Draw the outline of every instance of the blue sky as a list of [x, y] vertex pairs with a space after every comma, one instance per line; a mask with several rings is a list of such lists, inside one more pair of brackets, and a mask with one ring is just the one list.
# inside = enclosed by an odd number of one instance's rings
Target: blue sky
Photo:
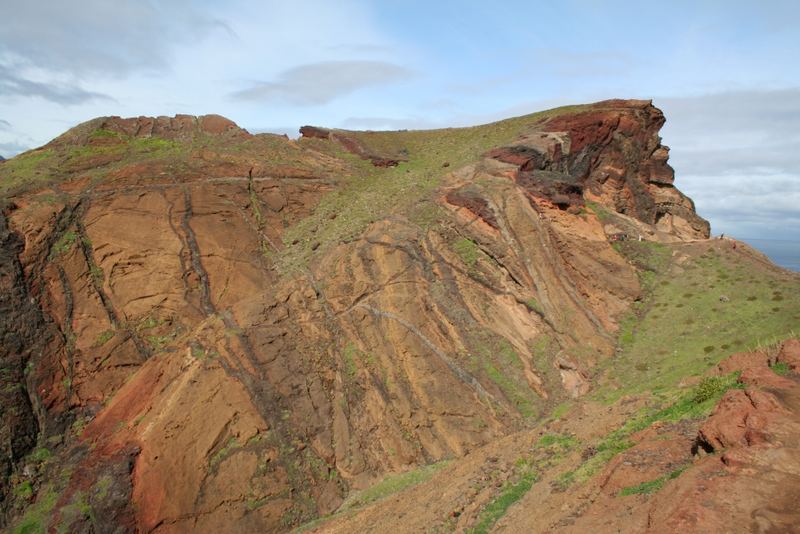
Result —
[[421, 128], [475, 124], [564, 104], [615, 98], [652, 98], [669, 119], [662, 133], [676, 171], [676, 184], [694, 199], [701, 214], [712, 221], [713, 231], [746, 237], [795, 238], [800, 234], [800, 65], [800, 2], [645, 2], [571, 1], [554, 2], [400, 1], [323, 1], [283, 2], [243, 0], [228, 2], [117, 0], [28, 0], [24, 3], [0, 0], [4, 17], [0, 22], [0, 155], [8, 156], [43, 143], [75, 124], [99, 115], [158, 115], [220, 113], [252, 131], [295, 132], [303, 123], [348, 128]]

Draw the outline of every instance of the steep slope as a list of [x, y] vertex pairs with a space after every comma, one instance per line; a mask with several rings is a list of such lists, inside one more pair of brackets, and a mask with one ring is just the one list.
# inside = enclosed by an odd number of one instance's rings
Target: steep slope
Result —
[[[628, 328], [662, 266], [647, 263], [684, 242], [708, 238], [708, 224], [695, 214], [693, 204], [672, 185], [673, 174], [657, 133], [665, 117], [647, 101], [610, 101], [540, 113], [479, 127], [418, 132], [351, 132], [308, 127], [300, 140], [250, 134], [221, 117], [101, 118], [81, 125], [41, 148], [14, 158], [0, 166], [0, 188], [7, 198], [2, 220], [2, 317], [4, 382], [2, 467], [8, 475], [1, 487], [6, 521], [21, 528], [110, 529], [167, 532], [221, 529], [283, 531], [341, 508], [389, 474], [452, 460], [468, 473], [470, 452], [515, 440], [580, 396], [623, 394], [613, 362], [640, 356], [636, 345], [616, 358], [620, 320]], [[745, 344], [755, 335], [787, 335], [786, 323], [741, 332]], [[780, 283], [789, 303], [797, 282], [792, 277]], [[794, 303], [784, 311], [796, 323]]]

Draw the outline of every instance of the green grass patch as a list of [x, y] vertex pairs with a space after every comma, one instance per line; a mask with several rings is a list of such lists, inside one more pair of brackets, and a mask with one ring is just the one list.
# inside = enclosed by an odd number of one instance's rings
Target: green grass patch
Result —
[[28, 456], [28, 460], [35, 463], [43, 463], [49, 460], [52, 456], [50, 450], [44, 447], [36, 447]]
[[81, 491], [77, 491], [73, 496], [71, 502], [59, 509], [60, 515], [60, 521], [62, 526], [66, 526], [82, 520], [88, 520], [94, 527], [95, 523], [95, 517], [91, 506], [87, 500], [87, 496]]
[[382, 499], [428, 480], [437, 472], [444, 467], [449, 464], [449, 459], [402, 473], [388, 476], [379, 482], [368, 488], [353, 495], [349, 496], [340, 508], [340, 512], [365, 505]]
[[26, 501], [30, 499], [33, 495], [33, 488], [31, 482], [27, 480], [25, 480], [13, 487], [13, 494], [18, 498], [22, 499]]
[[772, 371], [781, 376], [787, 375], [790, 371], [789, 365], [784, 362], [778, 362], [771, 366]]
[[98, 348], [104, 345], [114, 337], [115, 333], [114, 329], [110, 329], [104, 331], [99, 334], [93, 345], [93, 346]]
[[521, 499], [531, 488], [537, 479], [537, 473], [529, 472], [522, 475], [518, 481], [511, 483], [507, 483], [502, 489], [499, 495], [483, 508], [478, 516], [476, 524], [471, 528], [466, 531], [471, 534], [484, 534], [489, 532], [494, 525], [507, 511], [509, 507]]
[[546, 434], [539, 439], [535, 445], [535, 448], [555, 450], [561, 452], [565, 452], [574, 448], [579, 442], [575, 436], [570, 435]]
[[613, 217], [610, 211], [605, 207], [595, 202], [587, 201], [585, 206], [594, 213], [601, 222], [607, 222], [611, 221]]
[[743, 387], [737, 382], [739, 373], [734, 373], [724, 376], [718, 376], [706, 377], [696, 386], [693, 399], [695, 405], [701, 405], [708, 400], [717, 399], [726, 391], [734, 387]]
[[10, 530], [15, 534], [43, 534], [47, 531], [48, 519], [55, 506], [59, 496], [57, 492], [48, 486], [43, 489], [34, 503], [27, 508], [21, 520]]
[[540, 315], [543, 315], [543, 311], [540, 305], [536, 299], [530, 297], [525, 303], [528, 309]]
[[183, 145], [177, 141], [156, 137], [135, 137], [129, 143], [129, 147], [134, 154], [145, 154], [149, 156], [166, 156], [178, 153], [182, 150]]
[[95, 130], [90, 134], [89, 139], [120, 139], [124, 136], [118, 132], [106, 129], [101, 128]]
[[731, 389], [744, 387], [738, 381], [739, 371], [720, 377], [710, 377], [705, 379], [691, 391], [683, 394], [677, 401], [664, 408], [640, 415], [632, 418], [621, 427], [602, 438], [595, 447], [594, 453], [575, 470], [561, 474], [557, 483], [563, 487], [586, 481], [613, 457], [635, 445], [630, 439], [631, 435], [650, 426], [657, 421], [668, 422], [675, 422], [686, 419], [693, 419], [707, 416], [725, 392]]
[[624, 488], [618, 493], [618, 496], [627, 496], [641, 494], [651, 494], [660, 490], [666, 482], [676, 478], [685, 471], [687, 467], [682, 467], [671, 472], [667, 475], [658, 478], [654, 480], [641, 483], [637, 485]]
[[472, 240], [465, 238], [459, 238], [453, 245], [453, 250], [467, 267], [471, 269], [475, 268], [479, 259], [481, 252], [477, 244]]
[[0, 166], [0, 195], [4, 195], [10, 191], [26, 184], [46, 180], [50, 178], [56, 159], [52, 149], [40, 149], [24, 153], [8, 160]]
[[231, 437], [226, 444], [213, 455], [209, 460], [209, 464], [212, 468], [216, 466], [220, 463], [232, 453], [236, 450], [242, 447], [242, 446], [235, 437]]
[[90, 275], [95, 282], [99, 285], [102, 285], [105, 279], [104, 271], [97, 265], [92, 262], [90, 265]]
[[[644, 244], [636, 241], [620, 243], [625, 246], [632, 245], [626, 255], [640, 268], [653, 273], [653, 279], [641, 302], [635, 305], [630, 315], [622, 320], [618, 334], [619, 353], [600, 364], [604, 373], [595, 394], [598, 399], [611, 402], [625, 395], [674, 395], [680, 382], [690, 376], [700, 376], [732, 352], [752, 350], [759, 346], [790, 337], [800, 324], [800, 287], [795, 278], [777, 274], [742, 256], [711, 248], [704, 244], [678, 245], [676, 249], [687, 257], [680, 262], [665, 266], [671, 262], [671, 248], [665, 245]], [[778, 291], [787, 298], [778, 312], [771, 310], [774, 305], [769, 299]]]
[[[478, 160], [489, 149], [511, 143], [521, 133], [536, 123], [552, 116], [583, 111], [586, 106], [569, 106], [485, 125], [466, 128], [451, 128], [434, 130], [377, 132], [348, 132], [370, 151], [380, 154], [407, 154], [407, 160], [395, 167], [377, 168], [367, 161], [345, 152], [337, 142], [301, 138], [299, 144], [336, 158], [345, 163], [348, 171], [336, 174], [339, 181], [336, 189], [323, 197], [313, 214], [288, 228], [284, 234], [283, 242], [293, 244], [271, 254], [278, 268], [284, 275], [304, 270], [313, 256], [324, 253], [326, 248], [358, 238], [370, 223], [394, 215], [405, 217], [422, 228], [434, 227], [441, 219], [441, 210], [435, 202], [434, 194], [445, 174]], [[320, 248], [313, 247], [317, 242], [321, 243]], [[442, 167], [445, 162], [451, 164], [446, 168]]]
[[573, 404], [569, 401], [565, 401], [556, 406], [551, 412], [550, 417], [553, 420], [557, 420], [563, 418], [571, 409]]
[[474, 334], [471, 340], [472, 352], [467, 363], [469, 371], [477, 375], [483, 374], [498, 387], [508, 402], [526, 419], [533, 419], [540, 411], [540, 400], [527, 382], [524, 376], [524, 367], [520, 357], [508, 341], [487, 331], [478, 334]]
[[358, 373], [358, 369], [357, 358], [360, 353], [353, 343], [348, 343], [342, 351], [342, 355], [344, 366], [344, 371], [349, 378], [355, 378]]
[[73, 231], [65, 231], [60, 237], [51, 247], [50, 258], [52, 259], [69, 251], [76, 242], [78, 238], [78, 234]]

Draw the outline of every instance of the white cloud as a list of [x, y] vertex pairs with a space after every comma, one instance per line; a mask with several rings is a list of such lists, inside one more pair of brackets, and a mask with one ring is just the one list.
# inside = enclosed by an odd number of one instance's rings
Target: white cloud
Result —
[[671, 145], [670, 162], [676, 171], [676, 185], [695, 200], [698, 212], [712, 223], [714, 231], [749, 237], [795, 238], [800, 232], [800, 87], [778, 90], [756, 90], [727, 92], [689, 97], [656, 99], [655, 104], [662, 108], [667, 118], [667, 123], [662, 132], [666, 144]]
[[277, 101], [288, 102], [298, 105], [318, 105], [327, 103], [341, 96], [349, 94], [363, 88], [388, 84], [408, 79], [414, 74], [408, 69], [388, 62], [364, 60], [351, 60], [349, 61], [327, 61], [297, 66], [282, 72], [275, 81], [258, 82], [246, 88], [234, 92], [230, 95], [235, 100], [258, 101]]

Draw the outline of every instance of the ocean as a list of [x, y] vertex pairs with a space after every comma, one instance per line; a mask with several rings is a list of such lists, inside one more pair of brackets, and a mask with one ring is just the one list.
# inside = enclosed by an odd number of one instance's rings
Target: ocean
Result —
[[772, 262], [780, 266], [791, 270], [800, 272], [800, 241], [796, 240], [759, 239], [739, 238], [740, 240], [745, 242], [755, 248], [769, 257]]

